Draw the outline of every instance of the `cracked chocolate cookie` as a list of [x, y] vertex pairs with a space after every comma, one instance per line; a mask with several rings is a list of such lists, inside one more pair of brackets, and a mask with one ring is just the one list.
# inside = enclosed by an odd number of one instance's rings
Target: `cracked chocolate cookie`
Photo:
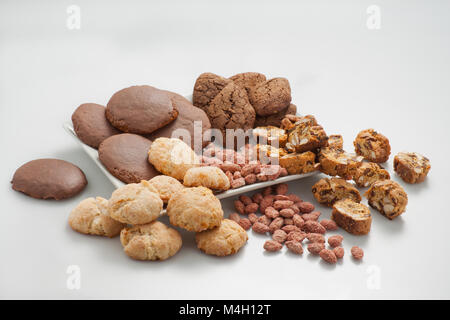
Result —
[[399, 152], [394, 158], [394, 169], [397, 174], [407, 183], [418, 183], [423, 182], [427, 175], [431, 167], [429, 159], [422, 155], [418, 153], [413, 152], [409, 153], [405, 152]]
[[249, 95], [249, 100], [258, 115], [263, 116], [271, 115], [279, 112], [288, 107], [291, 101], [291, 90], [288, 79], [283, 78], [276, 78], [263, 82], [254, 87], [250, 88], [248, 95]]
[[378, 181], [372, 184], [365, 194], [368, 200], [369, 205], [377, 210], [386, 217], [391, 220], [402, 214], [405, 210], [408, 202], [408, 198], [406, 193], [402, 187], [397, 183], [391, 180], [384, 180], [382, 181]]
[[237, 74], [229, 78], [231, 80], [235, 83], [243, 88], [248, 92], [252, 88], [261, 83], [266, 81], [266, 78], [263, 74], [255, 72], [247, 72], [243, 73]]
[[233, 81], [229, 79], [220, 76], [212, 73], [202, 73], [197, 79], [194, 86], [193, 95], [193, 102], [194, 106], [198, 107], [204, 110], [208, 107], [211, 102], [228, 84], [233, 83]]
[[347, 198], [359, 203], [361, 201], [361, 197], [359, 192], [353, 185], [349, 183], [345, 180], [340, 178], [323, 178], [313, 185], [312, 192], [315, 198], [319, 203], [324, 204], [328, 206], [332, 206], [335, 202]]
[[354, 142], [355, 152], [359, 155], [372, 162], [379, 163], [386, 162], [389, 157], [391, 149], [388, 139], [383, 135], [379, 133], [372, 129], [361, 130], [357, 136]]

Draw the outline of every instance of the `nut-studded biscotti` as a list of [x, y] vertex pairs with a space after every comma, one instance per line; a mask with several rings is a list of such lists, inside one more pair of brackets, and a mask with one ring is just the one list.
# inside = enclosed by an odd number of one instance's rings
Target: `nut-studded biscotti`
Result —
[[284, 155], [279, 158], [279, 165], [287, 170], [289, 174], [299, 174], [311, 172], [316, 170], [315, 158], [315, 154], [309, 151], [302, 153], [295, 153]]
[[339, 176], [347, 180], [352, 179], [352, 175], [354, 171], [362, 160], [362, 158], [352, 154], [346, 152], [342, 149], [322, 148], [318, 156], [320, 164], [320, 169], [322, 172], [331, 176]]
[[379, 133], [372, 129], [361, 130], [354, 141], [355, 151], [357, 154], [362, 156], [366, 159], [372, 162], [381, 163], [387, 161], [389, 157], [391, 149], [388, 139], [383, 135]]
[[328, 147], [331, 148], [338, 149], [342, 149], [343, 147], [343, 137], [340, 135], [330, 135], [328, 141]]
[[319, 203], [324, 204], [331, 207], [335, 202], [347, 198], [359, 203], [361, 201], [361, 197], [359, 192], [353, 185], [349, 183], [345, 180], [340, 178], [323, 178], [313, 185], [312, 192], [315, 198]]
[[328, 137], [325, 132], [322, 126], [318, 125], [315, 120], [310, 118], [304, 117], [304, 118], [296, 122], [292, 128], [288, 132], [288, 137], [286, 145], [286, 149], [291, 152], [297, 152], [299, 153], [308, 151], [312, 151], [319, 148], [327, 146]]
[[332, 214], [331, 218], [342, 228], [348, 232], [355, 235], [364, 235], [369, 233], [370, 231], [372, 219], [371, 214], [369, 209], [366, 205], [352, 201], [351, 199], [344, 199], [336, 202], [333, 206]]
[[276, 148], [270, 145], [265, 145], [257, 144], [254, 148], [257, 158], [261, 163], [265, 164], [269, 163], [276, 164], [276, 161], [279, 161], [279, 158], [288, 154], [287, 153], [283, 148]]
[[272, 145], [276, 147], [284, 147], [286, 143], [287, 139], [287, 135], [285, 130], [274, 126], [267, 126], [265, 127], [259, 127], [255, 128], [252, 132], [255, 139], [259, 144], [267, 144]]
[[405, 152], [399, 152], [394, 158], [394, 169], [397, 174], [407, 183], [418, 183], [423, 182], [427, 175], [431, 167], [429, 159], [422, 155], [418, 153], [413, 152], [409, 153]]
[[389, 173], [379, 165], [377, 163], [369, 162], [362, 162], [354, 171], [353, 175], [353, 179], [358, 187], [368, 187], [374, 183], [375, 181], [391, 179]]
[[281, 122], [281, 126], [280, 127], [285, 130], [289, 130], [293, 128], [295, 123], [302, 120], [306, 118], [311, 120], [313, 121], [313, 125], [318, 125], [317, 121], [313, 115], [298, 116], [294, 114], [287, 114], [282, 120]]
[[397, 183], [391, 180], [384, 180], [382, 181], [378, 181], [372, 184], [365, 194], [368, 200], [369, 205], [377, 210], [389, 219], [393, 219], [402, 214], [405, 210], [408, 202], [408, 198], [406, 193], [402, 187]]

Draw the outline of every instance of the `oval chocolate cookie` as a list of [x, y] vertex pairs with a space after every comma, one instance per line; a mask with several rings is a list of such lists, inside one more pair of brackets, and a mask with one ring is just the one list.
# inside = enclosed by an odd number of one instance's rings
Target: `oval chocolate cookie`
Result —
[[202, 73], [197, 79], [194, 85], [193, 96], [193, 104], [198, 107], [204, 110], [208, 107], [212, 100], [218, 95], [221, 90], [229, 84], [233, 82], [232, 80], [228, 79], [212, 73]]
[[178, 115], [178, 111], [172, 102], [167, 92], [147, 85], [141, 86], [134, 86], [120, 90], [113, 95], [107, 104], [106, 113], [106, 117], [114, 127], [124, 132], [142, 134], [149, 134], [158, 129], [166, 125], [176, 119]]
[[26, 163], [16, 170], [12, 180], [12, 188], [34, 198], [41, 199], [52, 199], [59, 200], [71, 197], [77, 194], [83, 190], [87, 184], [86, 178], [83, 172], [78, 167], [71, 163], [63, 160], [53, 159], [37, 159]]
[[273, 79], [260, 83], [254, 87], [250, 88], [248, 93], [249, 101], [259, 116], [268, 116], [279, 112], [288, 107], [291, 101], [291, 90], [288, 79], [283, 78], [273, 78]]
[[105, 113], [106, 108], [101, 105], [93, 103], [87, 103], [79, 106], [72, 115], [72, 121], [75, 133], [81, 141], [90, 146], [97, 149], [101, 142], [110, 136], [122, 133], [111, 125], [106, 118]]
[[124, 133], [124, 134], [115, 135], [108, 138], [101, 143], [99, 147], [99, 158], [102, 163], [111, 174], [120, 180], [126, 183], [137, 183], [143, 180], [149, 180], [159, 174], [148, 161], [148, 151], [152, 143], [150, 140], [135, 134]]

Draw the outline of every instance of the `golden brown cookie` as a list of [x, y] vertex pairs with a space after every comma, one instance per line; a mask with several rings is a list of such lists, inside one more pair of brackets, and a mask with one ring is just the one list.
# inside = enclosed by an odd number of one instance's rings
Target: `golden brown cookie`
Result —
[[185, 187], [178, 180], [169, 176], [163, 175], [158, 175], [147, 182], [156, 190], [164, 204], [167, 203], [172, 195], [180, 190], [181, 190]]
[[288, 171], [289, 174], [301, 174], [311, 172], [316, 170], [315, 161], [315, 154], [309, 151], [302, 153], [293, 153], [281, 156], [279, 159], [279, 164]]
[[185, 143], [182, 140], [174, 138], [168, 138], [162, 137], [155, 140], [152, 144], [148, 152], [148, 160], [159, 172], [182, 181], [187, 170], [193, 167], [199, 166], [200, 160], [193, 150]]
[[93, 197], [82, 200], [72, 211], [69, 216], [69, 224], [72, 229], [78, 232], [85, 234], [97, 235], [111, 237], [116, 237], [126, 225], [111, 218], [108, 213], [108, 200], [100, 197], [92, 198]]
[[262, 144], [268, 144], [278, 148], [284, 147], [286, 143], [287, 139], [287, 135], [285, 130], [274, 126], [269, 126], [265, 127], [257, 127], [252, 130], [253, 136], [257, 143]]
[[245, 230], [236, 222], [228, 219], [223, 219], [219, 227], [209, 230], [201, 232], [196, 234], [196, 240], [198, 248], [207, 254], [219, 256], [225, 256], [234, 254], [240, 250], [246, 243], [248, 239], [248, 236]]
[[232, 80], [228, 79], [212, 73], [202, 73], [197, 79], [194, 86], [193, 95], [193, 104], [198, 107], [204, 110], [208, 107], [211, 102], [219, 93], [224, 88], [229, 84], [233, 82]]
[[376, 181], [390, 179], [389, 173], [378, 164], [371, 162], [361, 162], [356, 168], [352, 174], [353, 179], [358, 187], [368, 187]]
[[386, 162], [389, 157], [391, 148], [388, 139], [383, 135], [379, 133], [372, 129], [366, 129], [359, 132], [354, 142], [355, 152], [359, 155], [372, 162], [379, 163]]
[[344, 199], [336, 202], [333, 206], [332, 214], [331, 218], [336, 222], [336, 224], [348, 232], [355, 235], [364, 235], [370, 233], [372, 219], [371, 214], [369, 209], [366, 205], [352, 201], [351, 199]]
[[297, 106], [291, 103], [288, 107], [282, 110], [281, 111], [268, 116], [262, 116], [256, 115], [255, 122], [255, 127], [266, 126], [272, 126], [281, 127], [282, 123], [282, 120], [288, 115], [295, 115], [297, 112]]
[[263, 74], [255, 72], [247, 72], [243, 73], [237, 74], [229, 78], [231, 80], [239, 86], [245, 89], [247, 92], [252, 88], [261, 83], [266, 81], [266, 78]]
[[422, 155], [418, 153], [412, 152], [399, 152], [394, 158], [394, 170], [405, 182], [410, 183], [418, 183], [423, 182], [427, 175], [431, 167], [429, 159]]
[[361, 201], [361, 197], [359, 192], [353, 185], [349, 183], [345, 180], [340, 178], [323, 178], [313, 185], [312, 192], [315, 198], [319, 203], [324, 204], [331, 207], [335, 202], [347, 198], [359, 203]]
[[202, 186], [213, 190], [222, 191], [228, 190], [230, 187], [230, 181], [223, 171], [217, 167], [213, 166], [204, 166], [202, 167], [197, 167], [189, 169], [186, 173], [184, 177], [184, 186], [189, 187], [195, 187]]
[[405, 210], [408, 202], [408, 198], [406, 193], [402, 187], [397, 183], [391, 180], [383, 180], [381, 181], [377, 181], [369, 188], [365, 194], [368, 200], [369, 205], [377, 210], [386, 217], [391, 220], [402, 214]]
[[362, 157], [357, 157], [356, 155], [350, 154], [341, 149], [324, 148], [323, 147], [319, 153], [318, 157], [320, 164], [320, 170], [324, 173], [331, 176], [339, 176], [347, 180], [352, 179], [353, 172], [362, 160]]
[[326, 147], [328, 144], [328, 137], [325, 132], [322, 126], [316, 124], [315, 119], [305, 117], [300, 120], [296, 122], [292, 128], [288, 130], [288, 137], [286, 145], [286, 149], [291, 152], [296, 152], [300, 153], [308, 151], [313, 151], [319, 148]]
[[145, 224], [157, 219], [160, 215], [163, 208], [163, 202], [160, 198], [157, 192], [146, 180], [141, 183], [134, 183], [123, 186], [114, 191], [108, 203], [108, 212], [111, 217], [119, 222], [131, 224]]
[[171, 224], [185, 229], [189, 231], [199, 232], [219, 226], [223, 217], [223, 212], [220, 201], [214, 196], [211, 190], [204, 187], [196, 187], [192, 188], [186, 188], [177, 192], [176, 194], [172, 195], [167, 207], [167, 212]]
[[137, 260], [165, 260], [176, 254], [182, 246], [182, 239], [179, 233], [175, 230], [158, 221], [154, 221], [146, 224], [123, 229], [120, 236], [121, 242], [124, 248], [125, 253], [130, 257]]
[[291, 89], [288, 80], [284, 78], [273, 78], [273, 79], [260, 83], [254, 87], [251, 87], [248, 94], [250, 103], [254, 108], [257, 114], [261, 116], [268, 116], [279, 112], [288, 107], [291, 101]]

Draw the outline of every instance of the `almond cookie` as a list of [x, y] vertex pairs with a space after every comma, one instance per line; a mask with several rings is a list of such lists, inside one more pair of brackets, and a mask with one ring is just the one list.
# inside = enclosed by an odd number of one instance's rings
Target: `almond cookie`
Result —
[[153, 222], [146, 224], [123, 229], [120, 235], [120, 239], [126, 253], [130, 258], [138, 260], [165, 260], [176, 254], [182, 246], [182, 239], [179, 233], [175, 230], [158, 221], [153, 221]]
[[287, 139], [287, 135], [285, 130], [274, 126], [267, 126], [265, 127], [257, 127], [252, 130], [253, 137], [258, 143], [263, 144], [267, 144], [272, 145], [276, 147], [283, 147], [286, 143]]
[[178, 180], [183, 180], [186, 171], [193, 167], [199, 166], [200, 162], [199, 158], [194, 152], [186, 143], [179, 139], [162, 137], [155, 140], [152, 144], [148, 152], [148, 160], [159, 172], [172, 177]]
[[268, 116], [262, 116], [256, 115], [255, 122], [255, 126], [259, 127], [260, 126], [270, 126], [281, 127], [282, 121], [287, 115], [295, 115], [297, 112], [297, 106], [291, 103], [288, 107], [282, 110], [281, 111]]
[[353, 179], [358, 187], [368, 187], [374, 183], [375, 181], [384, 180], [390, 179], [390, 176], [388, 172], [382, 168], [379, 164], [371, 162], [361, 162], [354, 171], [352, 175], [353, 175]]
[[228, 79], [212, 73], [202, 73], [197, 79], [194, 86], [193, 93], [193, 104], [198, 107], [204, 110], [208, 107], [211, 102], [219, 93], [224, 88], [229, 84], [233, 82], [232, 80]]
[[207, 254], [219, 256], [225, 256], [234, 254], [240, 250], [246, 243], [248, 239], [248, 236], [245, 230], [236, 222], [228, 219], [223, 219], [219, 227], [209, 230], [197, 233], [195, 237], [198, 248]]
[[194, 187], [181, 190], [172, 196], [168, 203], [167, 209], [167, 213], [170, 219], [171, 224], [185, 229], [189, 231], [199, 232], [219, 226], [223, 217], [223, 212], [220, 201], [214, 196], [211, 190], [204, 187]]
[[160, 198], [157, 192], [146, 180], [141, 183], [134, 183], [123, 186], [114, 191], [108, 203], [108, 212], [111, 218], [123, 223], [133, 224], [145, 224], [157, 219], [160, 215], [163, 208], [163, 202]]
[[275, 164], [278, 163], [280, 157], [287, 155], [287, 152], [282, 148], [277, 148], [270, 145], [257, 144], [254, 148], [257, 158], [260, 162], [264, 164], [273, 163]]
[[318, 156], [320, 164], [320, 170], [324, 173], [331, 176], [339, 176], [347, 180], [351, 180], [354, 171], [362, 160], [362, 157], [357, 157], [356, 155], [350, 154], [341, 149], [322, 148]]
[[247, 73], [243, 73], [237, 74], [229, 78], [231, 80], [236, 84], [241, 87], [245, 89], [248, 93], [250, 91], [249, 90], [257, 85], [266, 81], [266, 77], [263, 74], [255, 72], [245, 72]]
[[358, 203], [362, 200], [358, 190], [354, 186], [343, 179], [339, 178], [323, 178], [313, 185], [312, 192], [315, 198], [319, 203], [324, 204], [331, 207], [336, 201], [348, 198]]
[[350, 199], [344, 199], [336, 202], [333, 206], [332, 214], [331, 218], [342, 228], [348, 232], [355, 235], [364, 235], [369, 233], [371, 226], [372, 219], [371, 214], [369, 209], [366, 205], [359, 203], [355, 202]]
[[429, 159], [422, 155], [418, 153], [413, 152], [409, 153], [405, 152], [399, 152], [394, 158], [394, 169], [397, 174], [407, 183], [418, 183], [423, 182], [427, 175], [431, 167]]
[[247, 130], [253, 128], [255, 119], [255, 110], [249, 102], [246, 91], [234, 83], [232, 82], [221, 90], [204, 110], [208, 116], [212, 127], [221, 130], [225, 143], [226, 129], [238, 129]]
[[316, 124], [315, 119], [305, 117], [300, 120], [296, 122], [292, 128], [288, 130], [288, 137], [286, 145], [286, 149], [291, 152], [296, 152], [300, 153], [308, 151], [313, 151], [319, 148], [326, 147], [328, 144], [328, 138], [322, 126]]
[[189, 169], [184, 176], [184, 180], [183, 184], [188, 187], [195, 187], [202, 186], [211, 189], [220, 191], [224, 191], [230, 189], [230, 182], [228, 178], [222, 170], [217, 167], [209, 166], [199, 167]]
[[158, 175], [147, 182], [155, 189], [155, 190], [159, 195], [161, 199], [165, 203], [167, 203], [172, 195], [180, 190], [181, 190], [185, 187], [177, 180], [169, 176], [163, 175]]
[[330, 135], [328, 141], [328, 147], [331, 148], [338, 149], [342, 149], [343, 147], [343, 137], [340, 135]]
[[108, 214], [108, 200], [100, 197], [92, 198], [92, 197], [84, 200], [77, 205], [71, 212], [69, 216], [69, 224], [72, 229], [78, 232], [85, 234], [97, 235], [111, 237], [116, 237], [126, 225], [111, 218]]
[[391, 180], [384, 180], [382, 181], [377, 181], [369, 188], [365, 194], [368, 200], [369, 205], [377, 210], [389, 219], [391, 220], [402, 214], [405, 210], [408, 202], [408, 198], [406, 193], [402, 187], [397, 183]]
[[389, 157], [391, 148], [388, 139], [383, 135], [379, 133], [372, 129], [367, 129], [360, 132], [359, 133], [354, 141], [355, 151], [357, 154], [372, 162], [381, 163], [387, 161]]
[[279, 158], [279, 162], [280, 166], [286, 169], [289, 174], [302, 174], [314, 171], [316, 170], [315, 161], [315, 154], [309, 151], [302, 153], [293, 153], [282, 156]]
[[124, 132], [142, 134], [149, 134], [171, 122], [176, 119], [178, 115], [178, 111], [176, 107], [172, 102], [167, 92], [147, 85], [141, 86], [134, 86], [120, 90], [113, 95], [109, 101], [106, 108], [106, 116], [110, 123], [116, 128]]
[[268, 116], [279, 112], [288, 107], [291, 101], [291, 90], [288, 79], [283, 78], [273, 78], [273, 79], [260, 83], [254, 87], [251, 87], [248, 93], [250, 103], [254, 108], [257, 114], [261, 116]]

